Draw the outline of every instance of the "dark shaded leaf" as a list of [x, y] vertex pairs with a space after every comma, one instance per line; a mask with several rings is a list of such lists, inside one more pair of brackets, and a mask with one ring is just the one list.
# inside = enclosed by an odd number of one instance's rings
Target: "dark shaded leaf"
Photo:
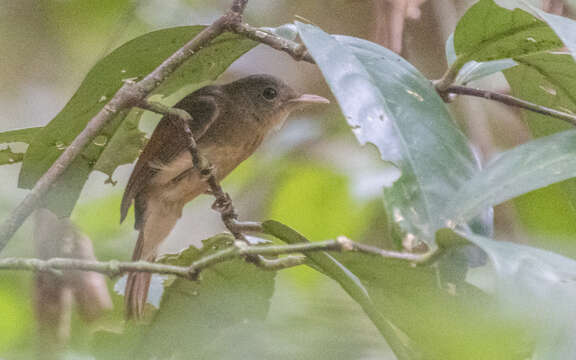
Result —
[[[136, 351], [145, 358], [154, 357], [168, 358], [171, 354], [181, 358], [190, 358], [190, 354], [200, 357], [204, 346], [217, 338], [222, 331], [235, 325], [263, 321], [267, 314], [274, 288], [275, 273], [263, 271], [243, 260], [239, 259], [216, 265], [202, 272], [200, 280], [196, 282], [178, 278], [166, 286], [161, 305], [152, 322], [144, 332]], [[177, 254], [165, 256], [161, 262], [183, 266], [190, 265], [192, 262], [233, 244], [233, 238], [228, 235], [219, 235], [204, 241], [202, 250], [191, 247]]]

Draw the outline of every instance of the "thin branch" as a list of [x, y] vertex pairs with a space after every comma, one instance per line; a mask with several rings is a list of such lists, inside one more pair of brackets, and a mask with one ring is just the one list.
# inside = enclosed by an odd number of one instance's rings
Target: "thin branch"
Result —
[[229, 30], [253, 40], [267, 45], [277, 50], [282, 51], [288, 54], [297, 61], [305, 61], [311, 63], [315, 63], [303, 44], [300, 44], [290, 40], [282, 38], [261, 29], [256, 28], [244, 23], [238, 23]]
[[576, 126], [576, 115], [574, 115], [536, 104], [508, 95], [480, 89], [457, 85], [450, 85], [443, 91], [446, 93], [472, 96], [479, 97], [490, 100], [497, 101], [506, 105], [520, 108], [559, 119], [569, 123], [572, 125]]
[[105, 106], [92, 118], [84, 129], [74, 140], [38, 181], [22, 202], [14, 209], [10, 215], [0, 226], [0, 253], [14, 234], [35, 209], [41, 206], [42, 199], [48, 192], [52, 186], [64, 172], [81, 153], [84, 149], [116, 115], [120, 111], [127, 109], [138, 104], [174, 72], [181, 65], [203, 47], [219, 35], [241, 21], [243, 12], [247, 4], [247, 0], [234, 0], [230, 10], [207, 27], [181, 48], [174, 53], [148, 75], [138, 82], [126, 82]]
[[245, 238], [241, 231], [238, 220], [238, 215], [229, 196], [220, 185], [215, 174], [214, 168], [202, 155], [199, 151], [191, 130], [189, 125], [192, 118], [185, 110], [170, 107], [142, 100], [139, 105], [139, 107], [168, 116], [175, 122], [176, 126], [182, 129], [188, 136], [189, 143], [188, 148], [191, 155], [194, 166], [209, 186], [211, 194], [216, 198], [212, 208], [220, 213], [223, 222], [236, 239], [246, 242]]
[[[329, 240], [320, 242], [300, 243], [287, 245], [255, 246], [242, 245], [229, 247], [195, 261], [189, 266], [176, 266], [142, 261], [134, 262], [124, 262], [112, 261], [106, 262], [64, 258], [55, 258], [44, 260], [29, 258], [8, 258], [0, 259], [0, 270], [21, 270], [58, 273], [58, 271], [69, 271], [74, 270], [98, 272], [111, 277], [115, 277], [128, 272], [141, 272], [174, 275], [188, 279], [195, 280], [200, 272], [221, 263], [250, 256], [275, 256], [299, 253], [304, 254], [322, 251], [347, 252], [353, 251], [378, 256], [389, 259], [394, 259], [416, 263], [422, 262], [429, 255], [425, 254], [409, 254], [384, 250], [374, 247], [356, 243], [344, 237], [340, 237], [336, 240]], [[267, 270], [277, 270], [300, 265], [306, 262], [302, 257], [290, 256], [284, 258], [274, 259], [267, 259], [261, 264], [255, 264]]]

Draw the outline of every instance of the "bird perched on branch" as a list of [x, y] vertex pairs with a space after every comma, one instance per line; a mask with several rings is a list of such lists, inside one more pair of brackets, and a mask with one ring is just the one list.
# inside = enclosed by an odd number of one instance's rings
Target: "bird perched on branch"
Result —
[[[175, 107], [187, 111], [192, 117], [189, 126], [200, 154], [212, 164], [216, 178], [219, 182], [256, 150], [268, 133], [281, 126], [291, 112], [307, 104], [328, 103], [328, 99], [315, 95], [300, 95], [278, 78], [268, 75], [252, 75], [224, 85], [206, 86], [183, 98]], [[168, 116], [164, 116], [160, 121], [135, 166], [124, 193], [121, 206], [121, 222], [125, 218], [130, 207], [134, 202], [135, 214], [135, 228], [140, 232], [131, 260], [155, 261], [158, 247], [171, 231], [180, 217], [185, 204], [210, 189], [198, 170], [194, 168], [191, 155], [188, 150], [189, 136]], [[151, 278], [150, 273], [129, 273], [125, 293], [126, 317], [140, 319], [143, 314]]]

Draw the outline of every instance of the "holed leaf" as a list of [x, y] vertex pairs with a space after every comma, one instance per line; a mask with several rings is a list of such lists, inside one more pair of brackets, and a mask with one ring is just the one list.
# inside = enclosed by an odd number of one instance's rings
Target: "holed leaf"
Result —
[[427, 79], [405, 60], [383, 47], [365, 40], [343, 36], [331, 36], [314, 26], [297, 23], [300, 34], [310, 53], [315, 60], [336, 97], [349, 124], [361, 144], [369, 142], [377, 146], [383, 159], [394, 162], [402, 171], [402, 176], [392, 187], [385, 190], [385, 203], [392, 220], [400, 224], [405, 231], [422, 240], [433, 243], [435, 231], [444, 226], [441, 214], [446, 202], [460, 186], [479, 169], [467, 140], [454, 123], [443, 102]]

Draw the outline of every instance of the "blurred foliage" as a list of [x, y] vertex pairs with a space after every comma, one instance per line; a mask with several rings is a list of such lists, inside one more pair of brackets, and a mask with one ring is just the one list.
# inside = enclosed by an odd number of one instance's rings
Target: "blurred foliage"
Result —
[[[373, 16], [370, 1], [272, 1], [251, 1], [248, 17], [270, 27], [290, 13], [309, 18], [319, 26], [301, 24], [283, 27], [281, 33], [292, 39], [299, 33], [340, 105], [319, 115], [303, 114], [288, 145], [272, 141], [267, 153], [252, 158], [223, 183], [237, 201], [243, 219], [273, 219], [280, 222], [265, 222], [273, 241], [301, 242], [333, 239], [344, 234], [356, 241], [399, 247], [415, 240], [452, 247], [473, 243], [487, 254], [489, 263], [466, 276], [469, 264], [456, 251], [446, 254], [441, 265], [456, 264], [458, 275], [445, 280], [437, 266], [419, 266], [357, 254], [309, 253], [310, 266], [276, 272], [264, 272], [244, 261], [224, 262], [202, 273], [199, 282], [168, 278], [151, 291], [163, 299], [158, 310], [149, 306], [150, 323], [135, 325], [122, 322], [122, 295], [113, 295], [115, 310], [92, 325], [73, 315], [68, 359], [185, 358], [218, 359], [524, 359], [528, 358], [563, 359], [575, 357], [573, 300], [576, 261], [528, 246], [496, 242], [466, 223], [473, 218], [485, 230], [493, 227], [488, 208], [519, 195], [515, 203], [527, 240], [569, 256], [576, 254], [575, 235], [574, 179], [556, 183], [572, 176], [573, 130], [555, 120], [540, 115], [524, 114], [534, 136], [541, 138], [503, 153], [480, 169], [469, 139], [454, 125], [453, 117], [424, 74], [411, 64], [433, 68], [443, 61], [418, 51], [417, 38], [439, 37], [430, 44], [447, 42], [436, 27], [456, 31], [447, 44], [447, 63], [460, 70], [456, 82], [466, 83], [503, 71], [515, 96], [566, 112], [575, 112], [574, 54], [552, 53], [563, 46], [574, 52], [575, 22], [567, 18], [544, 14], [527, 6], [514, 10], [512, 1], [479, 0], [455, 23], [456, 15], [439, 11], [442, 5], [462, 10], [473, 1], [429, 1], [422, 7], [423, 17], [406, 27], [407, 60], [369, 41], [349, 36], [331, 36], [325, 32], [365, 34], [368, 21], [342, 21]], [[6, 69], [33, 67], [39, 63], [70, 61], [59, 70], [63, 74], [85, 73], [96, 64], [65, 108], [47, 125], [51, 113], [40, 106], [38, 128], [0, 132], [0, 165], [24, 160], [20, 182], [29, 188], [127, 78], [140, 78], [202, 28], [197, 26], [177, 27], [182, 24], [208, 22], [228, 5], [228, 1], [208, 2], [194, 0], [148, 1], [24, 0], [0, 3], [0, 28], [14, 40], [1, 39], [7, 54]], [[92, 240], [99, 259], [126, 259], [133, 242], [132, 219], [118, 226], [120, 193], [101, 184], [126, 180], [126, 165], [134, 160], [145, 141], [141, 118], [156, 120], [137, 109], [119, 116], [74, 165], [53, 203], [68, 215], [84, 189], [71, 218]], [[239, 69], [236, 60], [257, 44], [227, 34], [204, 50], [157, 90], [154, 99], [169, 103], [216, 78], [231, 65], [235, 77], [271, 64], [302, 86], [315, 86], [319, 78], [304, 65], [286, 70], [280, 58], [261, 49]], [[1, 359], [30, 359], [36, 351], [30, 275], [3, 271], [0, 281], [0, 355]], [[188, 206], [184, 219], [199, 219], [191, 227], [180, 221], [178, 245], [184, 251], [166, 256], [163, 261], [184, 266], [231, 243], [230, 236], [216, 236], [189, 248], [190, 238], [201, 230], [214, 235], [222, 226], [203, 225], [207, 209], [197, 209]], [[361, 142], [377, 145], [383, 160], [393, 162], [402, 173], [401, 177], [366, 163], [376, 175], [338, 164], [364, 163], [350, 150], [352, 134]], [[362, 197], [355, 190], [359, 180], [373, 176], [383, 191], [384, 210], [373, 195]], [[13, 100], [29, 82], [51, 78], [32, 76], [6, 91]], [[30, 241], [13, 247], [9, 255], [32, 256]], [[11, 80], [28, 73], [20, 68], [12, 72], [0, 68], [0, 75]], [[10, 192], [2, 194], [6, 211], [19, 195]], [[36, 60], [25, 46], [41, 49]], [[49, 83], [50, 92], [59, 92], [58, 83]], [[321, 125], [307, 126], [309, 119], [320, 120]], [[439, 230], [447, 226], [458, 230]]]

